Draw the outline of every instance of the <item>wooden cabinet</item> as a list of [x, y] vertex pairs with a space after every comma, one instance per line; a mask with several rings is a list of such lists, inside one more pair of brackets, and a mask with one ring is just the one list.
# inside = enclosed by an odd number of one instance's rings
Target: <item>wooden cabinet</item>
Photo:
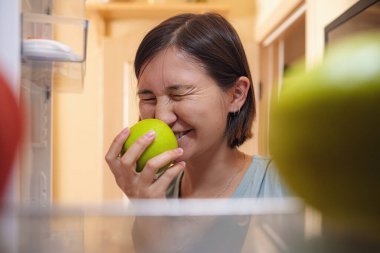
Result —
[[[260, 9], [258, 10], [259, 16], [255, 32], [257, 53], [255, 55], [255, 84], [259, 90], [258, 109], [258, 130], [259, 134], [258, 145], [259, 153], [270, 156], [270, 148], [268, 145], [268, 128], [270, 124], [270, 105], [276, 102], [282, 90], [282, 79], [286, 69], [298, 60], [303, 59], [305, 64], [306, 69], [311, 67], [318, 63], [323, 57], [325, 49], [325, 29], [332, 21], [337, 19], [342, 14], [360, 1], [357, 0], [339, 0], [335, 1], [323, 0], [279, 0], [269, 7], [266, 17], [260, 17]], [[315, 210], [307, 207], [305, 218], [305, 237], [309, 238], [321, 233], [323, 227], [322, 218]], [[271, 4], [265, 1], [261, 1], [262, 4]], [[361, 1], [364, 5], [365, 1]]]
[[254, 72], [255, 84], [258, 91], [258, 150], [261, 155], [270, 155], [268, 143], [268, 129], [270, 122], [269, 116], [270, 112], [270, 105], [275, 102], [282, 88], [282, 80], [285, 69], [299, 59], [303, 59], [305, 64], [305, 68], [311, 67], [317, 63], [322, 59], [325, 48], [325, 27], [352, 6], [358, 2], [358, 0], [340, 0], [336, 1], [320, 0], [279, 0], [272, 3], [265, 1], [258, 1], [268, 9], [265, 17], [259, 16], [263, 14], [260, 8], [258, 10], [258, 16], [255, 30], [256, 48]]
[[258, 144], [258, 152], [262, 155], [270, 156], [268, 143], [268, 139], [270, 120], [270, 108], [272, 103], [275, 103], [282, 89], [282, 80], [285, 70], [299, 60], [305, 57], [305, 48], [306, 34], [305, 30], [306, 14], [306, 4], [299, 1], [292, 1], [294, 5], [286, 5], [289, 11], [277, 25], [272, 27], [268, 26], [271, 32], [267, 33], [263, 30], [258, 30], [256, 35], [258, 36], [258, 56], [257, 65], [255, 70], [256, 76], [256, 89], [258, 92], [257, 101], [258, 136], [257, 140]]
[[157, 3], [153, 4], [141, 2], [109, 2], [107, 3], [89, 3], [86, 5], [87, 15], [93, 19], [96, 17], [100, 19], [102, 24], [99, 31], [104, 36], [114, 36], [111, 27], [115, 22], [122, 22], [128, 20], [138, 20], [142, 19], [161, 20], [177, 14], [186, 12], [197, 13], [210, 12], [210, 11], [219, 13], [225, 15], [228, 13], [228, 6], [222, 4], [200, 3], [188, 3], [184, 2], [174, 3]]
[[172, 3], [155, 3], [153, 4], [141, 2], [110, 2], [106, 3], [88, 3], [86, 6], [87, 13], [96, 12], [100, 16], [109, 21], [112, 20], [132, 18], [147, 18], [151, 19], [162, 18], [168, 17], [173, 15], [186, 12], [197, 13], [202, 13], [208, 11], [212, 11], [224, 14], [228, 13], [228, 7], [222, 4], [206, 3], [188, 3], [184, 2]]

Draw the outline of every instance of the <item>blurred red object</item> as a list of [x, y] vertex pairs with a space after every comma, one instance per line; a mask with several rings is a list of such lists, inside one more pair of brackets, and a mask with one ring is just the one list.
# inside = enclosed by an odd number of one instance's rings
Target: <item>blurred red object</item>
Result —
[[10, 88], [10, 86], [3, 74], [2, 74], [0, 70], [0, 202], [3, 197], [6, 187], [13, 165], [19, 144], [21, 140], [22, 135], [23, 123], [23, 119], [19, 104], [16, 98]]

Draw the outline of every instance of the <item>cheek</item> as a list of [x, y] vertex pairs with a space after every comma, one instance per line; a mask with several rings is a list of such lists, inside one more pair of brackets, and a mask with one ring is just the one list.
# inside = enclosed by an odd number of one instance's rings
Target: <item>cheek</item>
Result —
[[219, 101], [214, 101], [210, 103], [210, 101], [202, 101], [199, 100], [195, 101], [189, 101], [177, 103], [175, 106], [175, 111], [178, 117], [190, 124], [195, 125], [203, 124], [207, 122], [207, 124], [212, 124], [221, 128], [224, 128], [226, 119], [228, 113], [224, 104]]
[[182, 102], [178, 102], [174, 104], [173, 109], [174, 113], [178, 116], [177, 117], [182, 119], [188, 121], [188, 119], [196, 118], [198, 113], [198, 109], [193, 105], [193, 103]]
[[143, 119], [150, 118], [154, 118], [155, 112], [155, 106], [153, 105], [149, 105], [145, 104], [141, 105], [140, 103], [139, 108], [140, 117]]

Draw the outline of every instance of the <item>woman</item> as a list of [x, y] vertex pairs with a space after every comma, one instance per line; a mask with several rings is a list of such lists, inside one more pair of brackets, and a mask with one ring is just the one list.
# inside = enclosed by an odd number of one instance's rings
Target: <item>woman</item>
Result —
[[[251, 128], [255, 113], [255, 101], [252, 80], [246, 56], [241, 42], [235, 30], [228, 21], [218, 14], [208, 13], [206, 14], [183, 14], [167, 19], [150, 31], [145, 37], [138, 48], [135, 60], [135, 72], [138, 82], [139, 111], [141, 119], [150, 118], [158, 118], [167, 123], [177, 136], [179, 148], [161, 154], [149, 160], [141, 173], [135, 173], [137, 159], [154, 139], [154, 132], [149, 132], [130, 147], [123, 156], [118, 157], [122, 146], [129, 134], [129, 128], [124, 129], [113, 141], [106, 156], [106, 160], [114, 175], [118, 185], [129, 198], [215, 198], [238, 197], [280, 197], [286, 193], [269, 158], [248, 155], [238, 150], [239, 146], [252, 136]], [[176, 162], [156, 180], [156, 171], [171, 161]]]

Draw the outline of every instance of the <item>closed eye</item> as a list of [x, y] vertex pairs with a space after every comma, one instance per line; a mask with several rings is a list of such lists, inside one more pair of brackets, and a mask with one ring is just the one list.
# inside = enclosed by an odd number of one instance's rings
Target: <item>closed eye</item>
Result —
[[187, 94], [171, 94], [170, 96], [172, 100], [177, 101], [178, 101], [185, 98]]
[[175, 101], [183, 99], [192, 94], [194, 87], [189, 85], [187, 85], [181, 86], [177, 85], [168, 88], [169, 96], [170, 94], [171, 99], [175, 100]]
[[151, 104], [156, 103], [156, 98], [154, 97], [149, 97], [143, 98], [145, 97], [141, 97], [139, 98], [141, 103], [147, 103]]
[[139, 90], [137, 93], [137, 94], [139, 98], [140, 102], [144, 103], [148, 103], [150, 104], [152, 103], [156, 103], [156, 98], [153, 93], [149, 90], [145, 90], [145, 89], [143, 90]]

